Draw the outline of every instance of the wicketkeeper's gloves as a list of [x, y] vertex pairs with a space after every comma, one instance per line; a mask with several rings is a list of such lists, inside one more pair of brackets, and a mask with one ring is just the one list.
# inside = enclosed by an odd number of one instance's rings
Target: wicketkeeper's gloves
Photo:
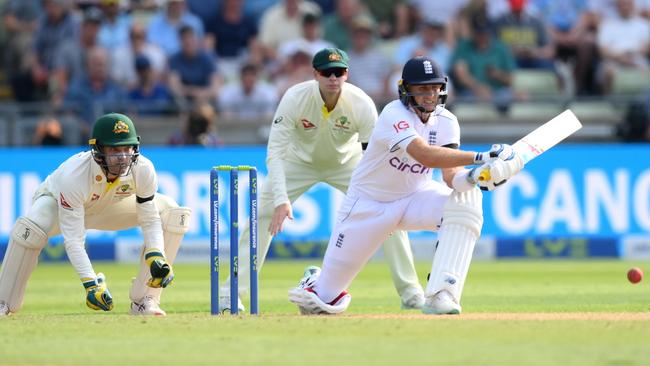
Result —
[[145, 255], [145, 261], [150, 268], [151, 278], [147, 284], [149, 287], [156, 288], [164, 288], [171, 284], [174, 278], [174, 276], [171, 265], [166, 260], [164, 256], [160, 251], [154, 250], [149, 250]]
[[98, 273], [96, 279], [86, 278], [82, 279], [83, 286], [86, 290], [86, 305], [93, 310], [111, 311], [113, 308], [113, 300], [105, 281], [105, 277], [103, 273]]

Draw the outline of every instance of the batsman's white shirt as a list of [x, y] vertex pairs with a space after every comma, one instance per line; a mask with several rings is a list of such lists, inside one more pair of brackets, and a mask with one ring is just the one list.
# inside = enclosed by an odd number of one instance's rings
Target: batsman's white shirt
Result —
[[432, 169], [425, 167], [410, 156], [406, 151], [408, 144], [419, 136], [432, 145], [443, 146], [451, 144], [461, 145], [459, 127], [456, 116], [439, 106], [426, 123], [421, 122], [418, 116], [399, 101], [393, 101], [386, 106], [380, 115], [370, 139], [369, 145], [361, 161], [353, 173], [348, 192], [337, 214], [337, 221], [331, 235], [325, 255], [321, 274], [314, 288], [319, 297], [328, 303], [348, 287], [354, 278], [383, 242], [396, 230], [437, 230], [441, 224], [443, 207], [452, 191], [448, 186], [432, 179]]
[[396, 100], [388, 104], [380, 115], [370, 139], [369, 145], [361, 161], [353, 174], [350, 185], [351, 194], [361, 197], [383, 202], [394, 201], [412, 194], [431, 182], [432, 176], [432, 169], [422, 165], [410, 156], [406, 151], [406, 147], [418, 136], [422, 137], [430, 145], [444, 146], [450, 144], [460, 145], [460, 131], [457, 119], [451, 112], [439, 106], [426, 123], [422, 123], [417, 115], [412, 111], [406, 108], [400, 101]]
[[[132, 207], [126, 210], [137, 213], [137, 223], [142, 227], [146, 248], [163, 248], [163, 237], [160, 217], [153, 199], [141, 204], [135, 204], [134, 195], [141, 198], [153, 197], [157, 190], [157, 176], [152, 162], [141, 154], [127, 176], [121, 177], [109, 184], [102, 170], [89, 151], [76, 154], [66, 160], [42, 182], [35, 195], [35, 199], [44, 195], [52, 196], [58, 202], [58, 222], [49, 234], [54, 236], [59, 231], [63, 235], [65, 247], [72, 265], [82, 276], [94, 278], [94, 273], [88, 273], [91, 267], [87, 255], [83, 250], [86, 236], [86, 228], [108, 229], [113, 226], [117, 229], [124, 229], [126, 216], [124, 208], [115, 208], [125, 201]], [[137, 226], [135, 222], [126, 227]], [[129, 219], [134, 219], [130, 214]]]
[[289, 201], [287, 194], [286, 179], [284, 161], [304, 165], [316, 171], [323, 171], [342, 168], [352, 162], [356, 167], [356, 161], [361, 155], [361, 142], [367, 142], [371, 134], [377, 115], [375, 104], [360, 88], [348, 83], [343, 83], [340, 96], [334, 109], [328, 113], [320, 94], [318, 82], [314, 79], [294, 85], [284, 94], [276, 111], [270, 133], [267, 151], [267, 165], [273, 192], [274, 207]]

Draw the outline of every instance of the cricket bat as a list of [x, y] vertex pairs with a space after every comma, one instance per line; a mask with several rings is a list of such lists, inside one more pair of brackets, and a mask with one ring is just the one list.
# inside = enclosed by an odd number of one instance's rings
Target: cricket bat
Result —
[[[563, 112], [514, 143], [513, 148], [515, 152], [521, 156], [524, 164], [526, 164], [582, 128], [582, 125], [575, 115], [571, 110], [568, 109]], [[480, 175], [479, 180], [485, 180], [489, 179], [489, 171], [485, 170]]]

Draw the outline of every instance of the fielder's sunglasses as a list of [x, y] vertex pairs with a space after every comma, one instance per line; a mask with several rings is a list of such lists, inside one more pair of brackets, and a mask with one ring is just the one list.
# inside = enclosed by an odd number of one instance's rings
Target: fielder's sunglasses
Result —
[[318, 69], [318, 73], [323, 77], [329, 78], [333, 73], [337, 78], [342, 76], [346, 74], [347, 72], [347, 68], [327, 68], [329, 69], [319, 70]]

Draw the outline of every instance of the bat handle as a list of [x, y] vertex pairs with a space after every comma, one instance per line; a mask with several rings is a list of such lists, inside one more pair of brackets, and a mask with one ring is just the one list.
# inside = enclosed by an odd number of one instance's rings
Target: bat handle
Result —
[[480, 174], [478, 178], [480, 182], [481, 181], [485, 181], [490, 179], [491, 178], [490, 174], [489, 169], [484, 169]]

